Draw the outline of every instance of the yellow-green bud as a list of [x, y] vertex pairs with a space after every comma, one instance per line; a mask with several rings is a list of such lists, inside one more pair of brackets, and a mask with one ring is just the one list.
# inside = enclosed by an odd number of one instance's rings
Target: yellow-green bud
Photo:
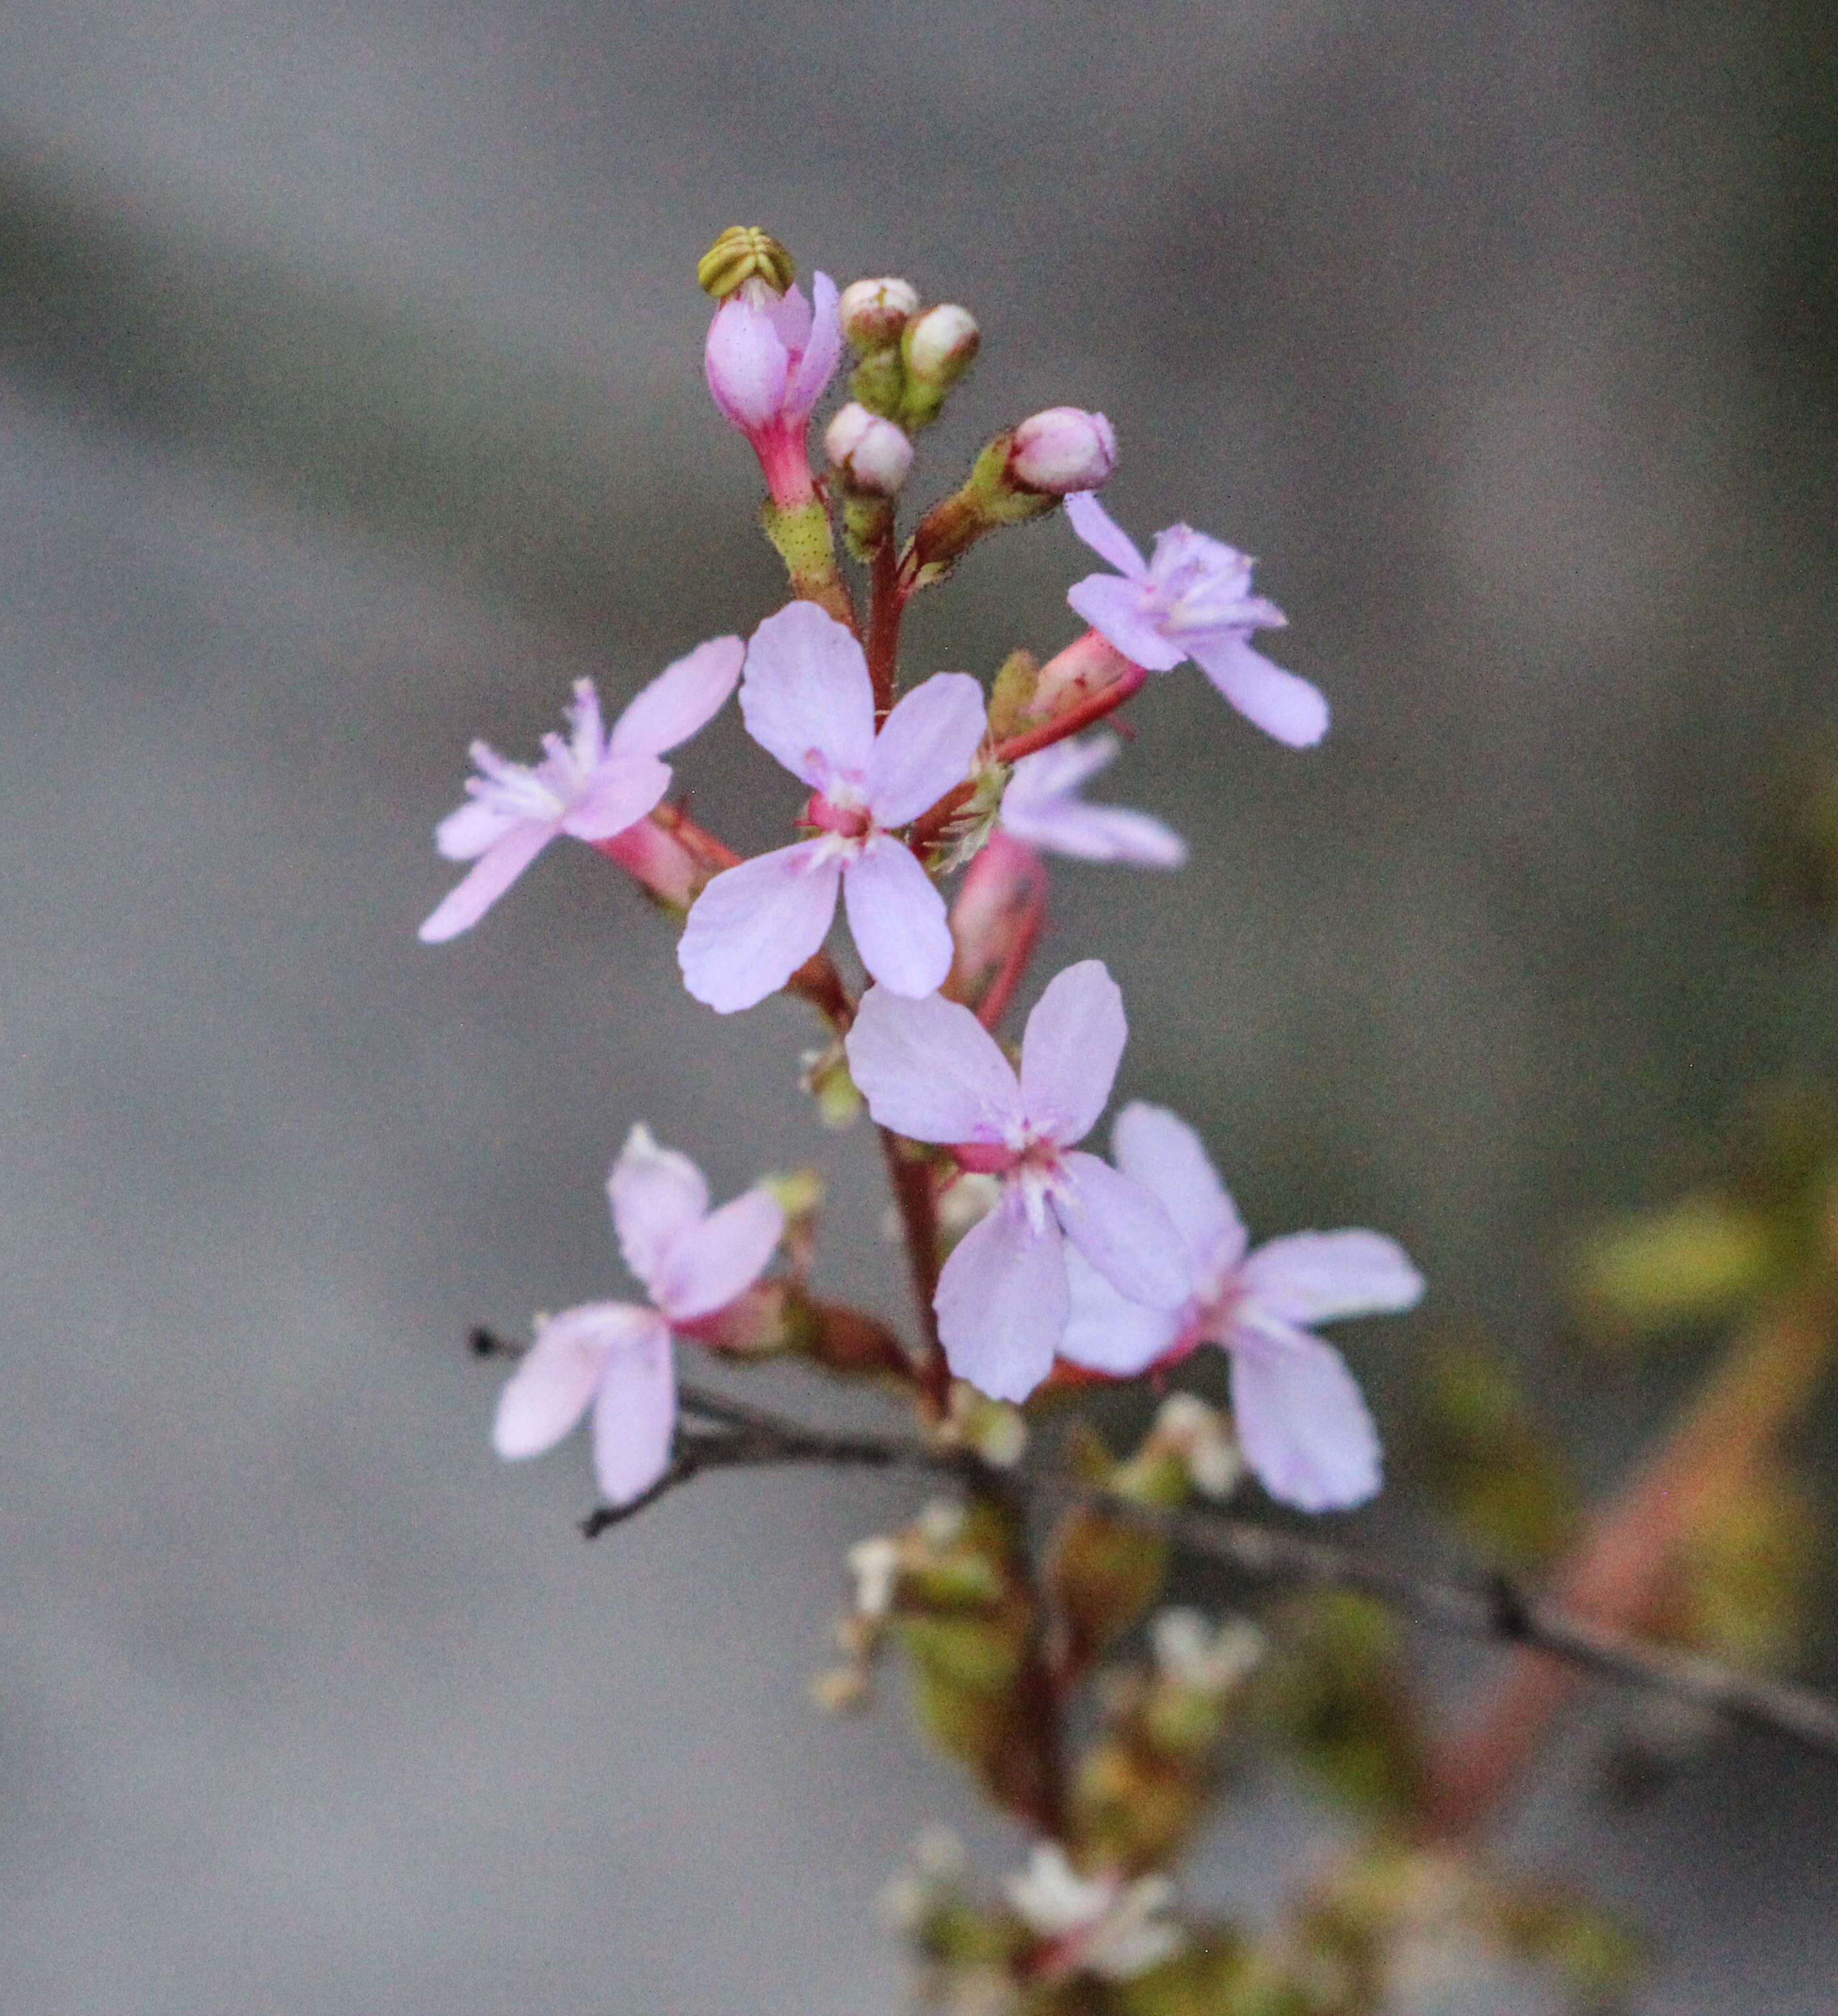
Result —
[[718, 301], [725, 301], [750, 280], [757, 279], [781, 297], [790, 287], [795, 277], [795, 265], [786, 249], [761, 226], [732, 226], [723, 232], [698, 263], [697, 278], [702, 289]]

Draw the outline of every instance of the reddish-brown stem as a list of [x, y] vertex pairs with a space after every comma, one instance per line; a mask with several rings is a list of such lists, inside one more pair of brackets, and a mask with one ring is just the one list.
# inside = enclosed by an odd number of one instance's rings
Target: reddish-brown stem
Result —
[[883, 1127], [879, 1132], [906, 1247], [912, 1289], [924, 1350], [918, 1374], [923, 1398], [934, 1420], [943, 1420], [948, 1409], [950, 1375], [938, 1334], [933, 1303], [940, 1268], [937, 1194], [932, 1167], [904, 1138]]
[[870, 601], [866, 655], [873, 689], [877, 720], [884, 719], [894, 705], [897, 689], [898, 643], [905, 599], [900, 587], [897, 547], [890, 526], [888, 534], [874, 549], [869, 563]]
[[[993, 751], [995, 760], [1008, 765], [1077, 733], [1120, 707], [1138, 691], [1149, 676], [1146, 669], [1126, 659], [1095, 632], [1088, 632], [1041, 670], [1042, 689], [1051, 682], [1071, 703], [1049, 718], [998, 741]], [[968, 783], [955, 787], [919, 817], [910, 830], [908, 844], [922, 859], [974, 794], [974, 786]]]
[[1027, 972], [1046, 919], [1044, 889], [1027, 903], [998, 970], [975, 1011], [984, 1028], [992, 1031], [998, 1026]]
[[1149, 676], [1147, 669], [1125, 660], [1125, 670], [1115, 681], [1092, 693], [1063, 712], [1037, 726], [1009, 737], [996, 747], [998, 759], [1008, 764], [1080, 732], [1121, 706], [1139, 690]]
[[[1550, 1583], [1549, 1600], [1564, 1611], [1609, 1629], [1638, 1631], [1648, 1625], [1675, 1565], [1679, 1550], [1801, 1409], [1831, 1355], [1835, 1311], [1830, 1291], [1820, 1290], [1787, 1301], [1756, 1322], [1721, 1363], [1668, 1440], [1592, 1519], [1584, 1535]], [[1540, 1651], [1518, 1653], [1469, 1725], [1432, 1760], [1426, 1801], [1426, 1823], [1438, 1835], [1466, 1834], [1486, 1823], [1510, 1795], [1535, 1755], [1548, 1726], [1582, 1683], [1575, 1669]]]

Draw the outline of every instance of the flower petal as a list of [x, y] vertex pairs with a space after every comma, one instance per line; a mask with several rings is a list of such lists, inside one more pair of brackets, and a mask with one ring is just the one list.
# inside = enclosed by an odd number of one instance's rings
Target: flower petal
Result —
[[646, 1327], [610, 1354], [594, 1409], [593, 1434], [595, 1473], [602, 1492], [613, 1507], [629, 1503], [657, 1481], [668, 1465], [676, 1413], [676, 1388], [673, 1351], [668, 1327], [661, 1318], [647, 1311]]
[[863, 964], [874, 979], [897, 995], [915, 997], [933, 994], [942, 985], [951, 967], [954, 946], [944, 898], [908, 848], [889, 835], [876, 834], [843, 863], [843, 889], [849, 926]]
[[808, 602], [798, 599], [761, 624], [747, 647], [739, 704], [749, 734], [786, 769], [815, 790], [827, 791], [840, 779], [851, 779], [864, 791], [875, 741], [873, 691], [862, 649], [847, 628]]
[[1182, 1237], [1194, 1264], [1196, 1281], [1208, 1275], [1222, 1276], [1243, 1258], [1249, 1238], [1239, 1215], [1195, 1131], [1167, 1109], [1142, 1102], [1131, 1102], [1120, 1113], [1111, 1136], [1117, 1167], [1156, 1197]]
[[1128, 1299], [1157, 1309], [1183, 1308], [1192, 1294], [1195, 1271], [1184, 1241], [1161, 1204], [1151, 1193], [1095, 1156], [1075, 1150], [1061, 1157], [1062, 1177], [1052, 1192], [1053, 1208], [1064, 1230], [1089, 1262]]
[[1077, 581], [1067, 592], [1066, 600], [1074, 610], [1128, 658], [1154, 672], [1172, 669], [1188, 656], [1188, 646], [1164, 635], [1148, 610], [1146, 591], [1135, 583], [1110, 574], [1095, 574]]
[[653, 756], [609, 754], [595, 769], [579, 797], [560, 819], [561, 830], [587, 842], [610, 838], [631, 827], [656, 807], [670, 787], [671, 768]]
[[1065, 499], [1066, 515], [1077, 537], [1120, 574], [1133, 580], [1142, 580], [1148, 574], [1148, 567], [1135, 543], [1115, 523], [1094, 492], [1088, 491], [1069, 494]]
[[718, 407], [731, 422], [746, 430], [763, 428], [777, 416], [783, 402], [790, 366], [790, 358], [769, 316], [736, 297], [725, 303], [712, 318], [705, 345], [705, 370], [710, 392]]
[[675, 661], [638, 691], [613, 725], [609, 746], [617, 754], [660, 756], [692, 737], [714, 717], [733, 691], [739, 677], [746, 647], [739, 637], [729, 635], [708, 640]]
[[656, 1299], [672, 1247], [705, 1215], [708, 1205], [707, 1185], [694, 1162], [684, 1154], [660, 1147], [646, 1126], [635, 1124], [608, 1175], [607, 1190], [617, 1235], [626, 1264]]
[[1257, 1338], [1241, 1343], [1236, 1331], [1231, 1337], [1231, 1398], [1236, 1434], [1246, 1461], [1272, 1497], [1310, 1512], [1345, 1508], [1376, 1496], [1383, 1478], [1379, 1438], [1356, 1382], [1336, 1351], [1304, 1330], [1261, 1326]]
[[914, 1139], [943, 1143], [976, 1141], [1002, 1143], [1019, 1136], [1022, 1114], [1020, 1092], [1013, 1071], [1000, 1047], [968, 1009], [937, 995], [909, 999], [883, 986], [875, 986], [865, 995], [846, 1042], [851, 1072], [877, 1123]]
[[996, 1210], [966, 1233], [944, 1265], [933, 1301], [951, 1371], [991, 1398], [1019, 1402], [1046, 1378], [1066, 1326], [1070, 1307], [1063, 1244], [1056, 1224], [1033, 1228], [1016, 1192], [1010, 1186]]
[[671, 1247], [653, 1291], [658, 1305], [673, 1321], [686, 1322], [727, 1305], [750, 1287], [764, 1269], [783, 1233], [785, 1217], [781, 1205], [767, 1191], [755, 1189], [745, 1193], [685, 1229]]
[[1261, 1309], [1289, 1323], [1310, 1324], [1340, 1318], [1401, 1311], [1413, 1307], [1424, 1292], [1424, 1279], [1397, 1242], [1370, 1230], [1354, 1229], [1329, 1233], [1307, 1232], [1271, 1240], [1257, 1250], [1244, 1264], [1242, 1280]]
[[513, 826], [520, 823], [516, 814], [487, 804], [474, 797], [441, 821], [436, 830], [436, 848], [444, 858], [454, 860], [471, 860], [484, 852]]
[[1077, 1143], [1094, 1126], [1108, 1100], [1128, 1031], [1120, 992], [1101, 961], [1090, 959], [1067, 967], [1055, 977], [1031, 1013], [1024, 1031], [1020, 1076], [1023, 1107], [1030, 1125], [1063, 1145]]
[[453, 888], [419, 928], [418, 936], [423, 943], [445, 942], [473, 925], [518, 877], [560, 830], [556, 823], [547, 821], [518, 821], [487, 848], [464, 879]]
[[1120, 1377], [1138, 1374], [1165, 1354], [1179, 1338], [1185, 1319], [1186, 1310], [1153, 1309], [1125, 1298], [1074, 1249], [1066, 1255], [1071, 1314], [1059, 1348], [1059, 1355], [1081, 1366]]
[[1005, 797], [1000, 815], [1003, 826], [1016, 837], [1036, 848], [1079, 859], [1173, 869], [1183, 865], [1187, 855], [1186, 843], [1178, 833], [1151, 815], [1123, 807], [1088, 805], [1069, 795], [1013, 808]]
[[725, 1014], [749, 1008], [782, 987], [797, 968], [819, 949], [833, 920], [841, 866], [832, 842], [826, 838], [807, 841], [746, 862], [712, 878], [691, 908], [678, 952], [687, 989], [692, 996]]
[[1072, 792], [1115, 760], [1122, 747], [1119, 736], [1102, 731], [1088, 736], [1064, 740], [1020, 759], [1015, 764], [1004, 798], [1005, 812], [1011, 801], [1041, 801]]
[[561, 1440], [580, 1420], [599, 1386], [610, 1354], [659, 1320], [652, 1312], [628, 1305], [605, 1302], [576, 1306], [540, 1323], [534, 1342], [501, 1394], [491, 1438], [498, 1454], [509, 1460], [541, 1453]]
[[1254, 724], [1287, 746], [1300, 747], [1317, 744], [1326, 732], [1330, 716], [1325, 700], [1311, 684], [1268, 661], [1241, 638], [1228, 634], [1188, 639], [1189, 652], [1227, 700]]
[[889, 828], [906, 825], [967, 777], [987, 725], [984, 693], [977, 680], [963, 673], [941, 673], [933, 675], [902, 698], [890, 713], [875, 740], [868, 770], [868, 803], [877, 824]]
[[802, 337], [802, 351], [786, 387], [782, 410], [785, 417], [795, 423], [807, 418], [828, 384], [840, 361], [843, 340], [840, 319], [838, 290], [830, 275], [819, 272], [813, 275], [810, 322]]

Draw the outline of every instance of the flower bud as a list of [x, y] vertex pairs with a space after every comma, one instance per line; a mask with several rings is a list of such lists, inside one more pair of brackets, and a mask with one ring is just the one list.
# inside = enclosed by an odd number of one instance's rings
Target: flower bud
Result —
[[919, 304], [916, 290], [905, 280], [892, 277], [855, 281], [842, 292], [840, 305], [842, 328], [846, 338], [859, 355], [868, 355], [896, 345]]
[[782, 297], [793, 285], [796, 267], [786, 249], [760, 226], [734, 226], [724, 231], [699, 262], [697, 271], [698, 284], [718, 301], [725, 301], [750, 281], [761, 281], [774, 297]]
[[1101, 486], [1113, 470], [1117, 455], [1115, 434], [1106, 416], [1070, 407], [1058, 407], [1034, 415], [1015, 428], [1008, 470], [1013, 481], [1031, 491], [1056, 496], [1092, 490]]
[[824, 444], [830, 464], [842, 474], [848, 488], [884, 498], [897, 495], [906, 481], [913, 459], [913, 446], [906, 433], [893, 422], [872, 412], [858, 401], [850, 401], [836, 413], [826, 430]]
[[962, 306], [948, 304], [934, 307], [908, 324], [902, 337], [902, 351], [908, 376], [935, 396], [940, 396], [962, 377], [976, 357], [980, 343], [980, 333], [974, 318]]

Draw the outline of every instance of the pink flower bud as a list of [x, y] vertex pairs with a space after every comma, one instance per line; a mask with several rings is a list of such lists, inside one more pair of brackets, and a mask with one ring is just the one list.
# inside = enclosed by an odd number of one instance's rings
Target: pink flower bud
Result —
[[1117, 455], [1115, 434], [1105, 416], [1070, 407], [1057, 407], [1033, 415], [1016, 428], [1009, 463], [1009, 474], [1020, 486], [1055, 496], [1093, 490], [1102, 485], [1113, 470]]
[[955, 384], [973, 361], [980, 345], [980, 333], [974, 318], [962, 306], [948, 304], [933, 308], [908, 326], [903, 340], [903, 351], [908, 376], [940, 392]]
[[825, 434], [825, 451], [831, 465], [842, 473], [851, 489], [887, 498], [897, 495], [906, 481], [913, 458], [913, 445], [905, 432], [893, 422], [874, 414], [853, 401], [836, 412]]
[[876, 353], [895, 344], [919, 304], [916, 290], [905, 280], [892, 277], [857, 281], [845, 289], [840, 297], [840, 310], [843, 333], [853, 347], [863, 355]]

